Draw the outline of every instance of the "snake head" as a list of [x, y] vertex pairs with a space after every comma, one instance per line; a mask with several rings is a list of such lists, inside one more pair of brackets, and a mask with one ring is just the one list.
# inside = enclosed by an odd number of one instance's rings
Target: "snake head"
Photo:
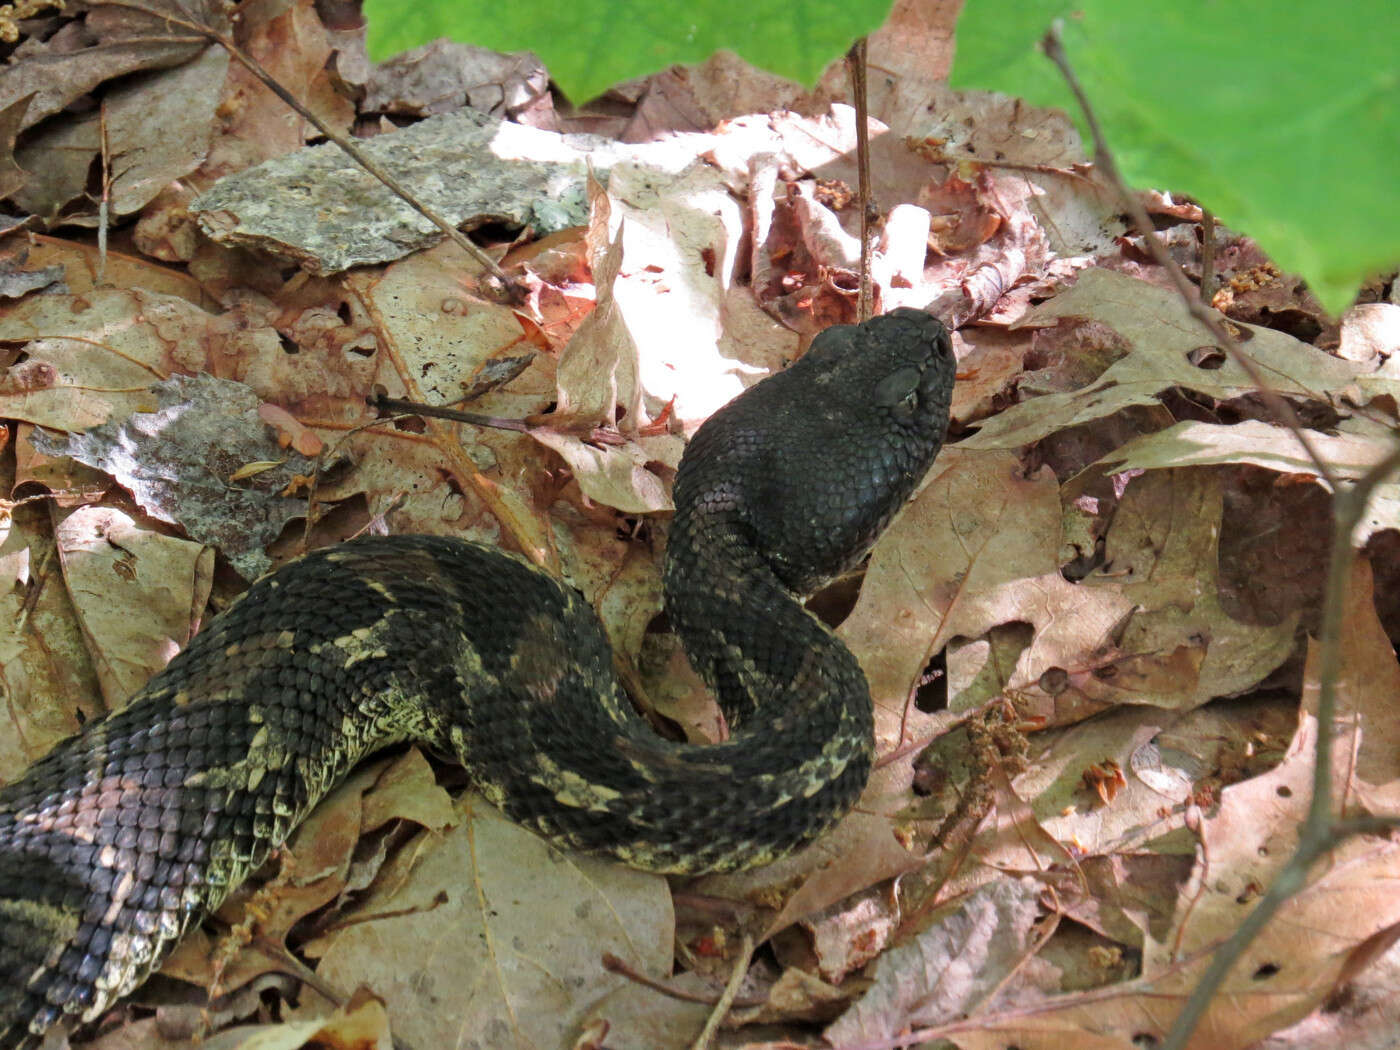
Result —
[[857, 563], [923, 477], [942, 444], [947, 428], [955, 365], [949, 334], [941, 321], [921, 311], [903, 308], [857, 325], [832, 327], [819, 334], [802, 360], [759, 383], [721, 409], [698, 430], [681, 462], [675, 488], [677, 515], [672, 543], [698, 528], [722, 527], [740, 530], [790, 590], [807, 593]]
[[807, 353], [786, 375], [795, 374], [820, 389], [828, 410], [839, 411], [857, 426], [868, 427], [871, 420], [908, 440], [910, 451], [921, 456], [920, 438], [940, 446], [946, 431], [955, 364], [950, 337], [944, 325], [931, 315], [915, 309], [901, 308], [861, 324], [831, 327], [818, 334]]

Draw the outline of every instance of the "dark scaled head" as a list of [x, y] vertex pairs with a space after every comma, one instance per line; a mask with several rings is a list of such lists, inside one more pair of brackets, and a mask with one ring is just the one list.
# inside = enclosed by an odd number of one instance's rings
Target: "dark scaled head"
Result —
[[698, 430], [682, 460], [674, 491], [680, 532], [704, 522], [722, 522], [741, 528], [788, 587], [802, 593], [857, 562], [927, 471], [944, 439], [956, 366], [947, 330], [937, 319], [920, 311], [902, 308], [859, 325], [832, 327], [819, 334], [801, 361], [759, 383], [719, 411]]

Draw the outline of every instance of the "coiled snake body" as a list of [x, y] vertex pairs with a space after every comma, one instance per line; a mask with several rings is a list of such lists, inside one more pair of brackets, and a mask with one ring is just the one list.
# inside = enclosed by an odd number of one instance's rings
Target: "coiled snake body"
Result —
[[827, 329], [797, 364], [753, 387], [699, 428], [679, 468], [664, 576], [666, 609], [696, 669], [713, 689], [733, 731], [727, 742], [705, 747], [664, 740], [634, 712], [615, 678], [609, 645], [594, 612], [576, 592], [523, 561], [493, 548], [428, 535], [364, 539], [303, 557], [253, 585], [123, 708], [61, 744], [0, 794], [0, 1047], [23, 1047], [64, 1018], [91, 1020], [145, 979], [186, 931], [221, 903], [355, 763], [374, 749], [415, 740], [460, 760], [484, 794], [515, 820], [559, 844], [660, 872], [704, 872], [762, 864], [811, 841], [848, 810], [866, 783], [873, 750], [870, 695], [851, 653], [792, 597], [857, 562], [918, 482], [941, 444], [947, 421], [954, 360], [943, 325], [922, 312], [901, 310], [858, 326]]

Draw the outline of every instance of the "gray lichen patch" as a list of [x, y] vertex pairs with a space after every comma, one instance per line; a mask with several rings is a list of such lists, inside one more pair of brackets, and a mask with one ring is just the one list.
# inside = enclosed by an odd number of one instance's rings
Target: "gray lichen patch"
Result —
[[[271, 565], [264, 549], [290, 520], [306, 513], [306, 500], [283, 495], [294, 476], [314, 473], [314, 461], [280, 448], [258, 415], [259, 398], [243, 384], [206, 375], [190, 376], [176, 374], [152, 388], [159, 400], [159, 407], [77, 433], [57, 435], [36, 429], [31, 441], [46, 455], [65, 455], [107, 473], [129, 490], [144, 511], [163, 521], [181, 524], [192, 538], [219, 547], [243, 576], [255, 579]], [[251, 463], [266, 469], [247, 470]]]
[[[502, 121], [471, 110], [431, 118], [401, 130], [362, 142], [360, 148], [389, 171], [420, 201], [457, 226], [470, 229], [491, 221], [530, 226], [541, 234], [587, 222], [585, 182], [590, 162], [600, 179], [612, 166], [629, 161], [668, 177], [693, 162], [697, 149], [669, 143], [627, 144], [588, 135], [563, 135]], [[360, 167], [334, 143], [302, 149], [222, 179], [190, 206], [202, 229], [217, 242], [260, 249], [293, 259], [311, 274], [328, 275], [356, 266], [391, 261], [437, 242], [440, 231]]]

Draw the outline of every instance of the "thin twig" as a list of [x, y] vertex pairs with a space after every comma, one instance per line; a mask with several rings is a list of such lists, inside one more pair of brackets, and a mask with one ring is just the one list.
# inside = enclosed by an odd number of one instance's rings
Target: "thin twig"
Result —
[[370, 400], [374, 407], [393, 412], [445, 419], [490, 428], [514, 431], [529, 434], [532, 429], [524, 420], [505, 417], [497, 417], [426, 404], [421, 402], [379, 396]]
[[[670, 986], [639, 971], [614, 954], [605, 952], [601, 960], [603, 968], [609, 972], [617, 974], [653, 991], [679, 1001], [711, 1006], [715, 1006], [720, 1000], [718, 996], [695, 993]], [[730, 1004], [732, 1008], [756, 1008], [764, 1005], [767, 1000], [756, 998], [737, 998]]]
[[365, 170], [426, 219], [483, 268], [497, 282], [504, 297], [512, 303], [523, 302], [527, 294], [491, 257], [440, 214], [418, 201], [400, 181], [366, 154], [354, 141], [326, 123], [298, 100], [252, 57], [241, 50], [231, 38], [200, 22], [155, 10], [133, 0], [109, 0], [109, 6], [134, 10], [188, 30], [223, 47], [225, 51], [265, 86], [328, 139], [338, 146]]
[[[614, 428], [602, 425], [559, 423], [544, 415], [529, 416], [523, 419], [490, 416], [417, 401], [376, 396], [367, 400], [372, 406], [399, 413], [466, 423], [472, 425], [527, 434], [532, 434], [541, 428], [577, 437], [586, 442], [600, 446], [622, 446], [629, 440]], [[639, 429], [640, 434], [663, 432], [650, 430], [648, 425]]]
[[744, 934], [738, 957], [729, 979], [720, 997], [700, 1034], [691, 1046], [691, 1050], [708, 1050], [721, 1024], [734, 1004], [738, 991], [747, 972], [754, 946], [752, 934]]
[[858, 192], [861, 217], [861, 253], [859, 279], [858, 320], [863, 323], [871, 318], [873, 309], [871, 280], [872, 230], [878, 215], [871, 191], [869, 152], [867, 70], [867, 37], [860, 37], [847, 52], [846, 61], [851, 81], [856, 113]]
[[1201, 227], [1202, 233], [1200, 299], [1206, 306], [1210, 305], [1214, 295], [1215, 232], [1216, 228], [1214, 213], [1203, 207]]
[[106, 285], [106, 268], [108, 253], [108, 241], [112, 176], [112, 169], [107, 116], [107, 106], [105, 98], [101, 104], [99, 112], [99, 123], [101, 162], [101, 194], [98, 212], [97, 244], [98, 250], [98, 263], [95, 284], [100, 287]]
[[899, 745], [893, 750], [877, 757], [874, 765], [874, 769], [880, 769], [910, 754], [924, 749], [936, 741], [942, 736], [961, 725], [964, 719], [956, 723], [942, 728], [921, 738], [917, 738]]

